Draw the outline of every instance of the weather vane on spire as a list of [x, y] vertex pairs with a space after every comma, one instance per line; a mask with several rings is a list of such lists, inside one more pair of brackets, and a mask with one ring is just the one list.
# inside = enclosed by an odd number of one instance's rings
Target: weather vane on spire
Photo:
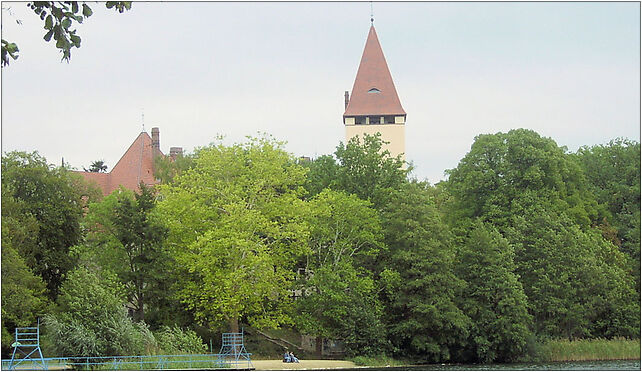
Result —
[[145, 132], [144, 116], [144, 110], [141, 115], [142, 117], [142, 131]]
[[371, 9], [371, 24], [372, 26], [374, 21], [373, 10], [373, 3], [374, 2], [370, 1]]

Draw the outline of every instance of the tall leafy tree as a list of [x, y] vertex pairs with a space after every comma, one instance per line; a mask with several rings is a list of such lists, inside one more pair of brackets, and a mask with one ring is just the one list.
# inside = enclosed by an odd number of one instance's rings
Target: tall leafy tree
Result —
[[[350, 139], [347, 144], [340, 143], [335, 152], [338, 164], [336, 172], [336, 182], [330, 183], [330, 187], [336, 190], [342, 190], [369, 201], [374, 205], [375, 209], [380, 210], [385, 206], [392, 191], [396, 190], [405, 182], [409, 169], [404, 169], [404, 163], [400, 156], [392, 157], [389, 151], [383, 149], [383, 140], [378, 132], [376, 135], [355, 136]], [[324, 166], [331, 169], [330, 164]], [[324, 163], [330, 161], [324, 159]]]
[[46, 293], [46, 288], [42, 278], [34, 274], [30, 268], [26, 265], [23, 258], [19, 253], [19, 249], [37, 246], [38, 223], [33, 216], [24, 209], [24, 203], [13, 199], [11, 192], [8, 188], [2, 188], [2, 250], [1, 293], [2, 309], [2, 353], [6, 356], [13, 341], [13, 328], [18, 327], [30, 327], [37, 323], [37, 318], [43, 316], [48, 309], [49, 302]]
[[541, 206], [536, 205], [533, 209], [513, 218], [512, 228], [506, 236], [515, 247], [517, 270], [529, 301], [529, 310], [535, 321], [535, 330], [540, 334], [571, 339], [582, 337], [611, 337], [615, 336], [632, 337], [639, 327], [639, 306], [636, 302], [632, 279], [626, 268], [626, 258], [614, 245], [605, 240], [597, 230], [584, 231], [567, 216], [553, 212]]
[[461, 308], [471, 319], [469, 342], [470, 355], [469, 360], [485, 363], [514, 361], [525, 353], [527, 341], [531, 334], [530, 328], [532, 320], [528, 310], [527, 298], [515, 272], [514, 251], [511, 245], [491, 226], [478, 223], [472, 225], [465, 244], [459, 252], [456, 267], [457, 276], [466, 282], [465, 291], [457, 298]]
[[214, 144], [196, 151], [193, 167], [176, 176], [171, 184], [162, 185], [160, 189], [162, 200], [158, 207], [170, 230], [168, 243], [179, 267], [184, 269], [181, 279], [178, 283], [180, 299], [202, 323], [217, 325], [227, 323], [232, 331], [238, 330], [239, 321], [246, 321], [257, 327], [272, 327], [289, 320], [287, 315], [288, 293], [294, 273], [293, 267], [298, 257], [305, 253], [306, 227], [303, 217], [301, 196], [304, 192], [305, 169], [296, 164], [292, 156], [281, 149], [282, 144], [264, 137], [233, 145]]
[[465, 284], [454, 275], [455, 250], [449, 228], [441, 220], [425, 183], [412, 182], [407, 184], [400, 190], [394, 193], [385, 208], [382, 217], [385, 228], [385, 241], [389, 251], [386, 258], [381, 258], [383, 269], [380, 275], [380, 282], [385, 294], [384, 299], [387, 310], [387, 327], [390, 339], [397, 350], [430, 362], [451, 360], [454, 351], [458, 349], [467, 337], [470, 324], [469, 318], [460, 310], [456, 303], [456, 299]]
[[565, 148], [560, 148], [552, 139], [541, 137], [532, 130], [516, 129], [509, 132], [477, 136], [468, 154], [463, 158], [455, 169], [448, 170], [449, 179], [447, 185], [448, 192], [454, 197], [457, 214], [451, 214], [453, 219], [482, 217], [486, 221], [490, 221], [497, 225], [505, 225], [511, 216], [520, 214], [534, 204], [546, 203], [548, 209], [564, 212], [583, 228], [588, 228], [598, 217], [597, 202], [590, 192], [580, 165], [565, 153]]
[[317, 349], [321, 346], [322, 338], [338, 339], [343, 341], [347, 352], [351, 355], [381, 353], [385, 346], [383, 325], [381, 321], [382, 309], [377, 297], [372, 273], [362, 267], [365, 263], [374, 259], [382, 245], [383, 234], [376, 211], [370, 208], [370, 203], [352, 195], [326, 189], [309, 201], [309, 211], [307, 219], [310, 226], [310, 251], [305, 260], [304, 268], [309, 275], [299, 281], [300, 298], [295, 301], [295, 317], [299, 328], [308, 334], [317, 336]]
[[[631, 283], [621, 265], [621, 258], [595, 226], [599, 220], [600, 208], [590, 190], [583, 172], [577, 161], [550, 139], [541, 137], [533, 131], [521, 129], [493, 135], [479, 135], [469, 152], [455, 169], [449, 171], [450, 176], [445, 188], [451, 196], [449, 219], [453, 225], [464, 229], [476, 218], [495, 226], [515, 248], [517, 272], [529, 301], [529, 312], [533, 315], [536, 332], [549, 336], [572, 337], [600, 336], [617, 333], [625, 336], [637, 323], [631, 316]], [[603, 325], [598, 316], [605, 312], [616, 315], [619, 320], [609, 326]], [[617, 292], [617, 301], [611, 296]], [[606, 297], [613, 300], [609, 305]]]
[[622, 139], [611, 140], [608, 144], [580, 148], [576, 154], [589, 182], [589, 186], [599, 203], [605, 206], [608, 212], [605, 217], [606, 221], [599, 221], [603, 230], [610, 225], [614, 226], [616, 230], [616, 238], [611, 240], [624, 252], [630, 257], [631, 265], [631, 271], [636, 279], [638, 294], [640, 287], [640, 212], [641, 208], [640, 199], [641, 192], [640, 185], [640, 163], [641, 143]]
[[[120, 188], [100, 202], [90, 205], [89, 212], [84, 223], [89, 232], [85, 249], [89, 250], [88, 254], [105, 269], [116, 273], [120, 281], [126, 287], [128, 301], [133, 311], [136, 320], [146, 320], [146, 308], [166, 295], [165, 291], [167, 272], [171, 258], [164, 249], [163, 245], [167, 235], [167, 229], [154, 214], [156, 199], [153, 189], [141, 183], [137, 193]], [[155, 308], [153, 312], [160, 310]]]
[[[48, 165], [45, 159], [37, 153], [11, 152], [2, 156], [2, 188], [9, 191], [8, 196], [21, 203], [23, 211], [33, 217], [38, 226], [34, 243], [20, 247], [16, 247], [28, 266], [45, 281], [51, 298], [55, 298], [58, 289], [66, 272], [74, 266], [75, 262], [69, 252], [70, 247], [78, 243], [82, 235], [80, 221], [85, 203], [82, 198], [87, 195], [83, 189], [77, 187], [81, 182], [65, 168], [58, 168]], [[17, 233], [13, 228], [9, 228], [8, 234]]]

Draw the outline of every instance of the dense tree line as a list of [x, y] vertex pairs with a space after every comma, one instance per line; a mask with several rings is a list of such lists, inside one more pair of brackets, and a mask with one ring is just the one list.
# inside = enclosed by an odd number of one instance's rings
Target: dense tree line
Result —
[[136, 193], [121, 188], [103, 199], [66, 169], [52, 166], [37, 154], [7, 153], [2, 160], [2, 314], [3, 352], [7, 352], [13, 328], [43, 318], [53, 351], [66, 355], [103, 355], [202, 351], [203, 345], [189, 328], [200, 327], [219, 331], [238, 330], [241, 324], [262, 329], [287, 326], [311, 336], [342, 341], [347, 355], [387, 355], [429, 362], [502, 362], [523, 359], [538, 340], [551, 338], [640, 337], [640, 143], [620, 139], [572, 153], [532, 131], [521, 130], [478, 136], [456, 168], [447, 171], [448, 178], [434, 186], [410, 177], [411, 166], [385, 152], [380, 136], [358, 137], [338, 146], [335, 153], [306, 162], [283, 151], [283, 144], [266, 136], [230, 146], [217, 142], [172, 161], [158, 158], [155, 162], [161, 184], [151, 189], [142, 185]]

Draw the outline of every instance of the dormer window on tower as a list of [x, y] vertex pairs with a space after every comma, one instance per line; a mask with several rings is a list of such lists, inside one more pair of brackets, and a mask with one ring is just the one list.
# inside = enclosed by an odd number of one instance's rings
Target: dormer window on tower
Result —
[[372, 88], [369, 90], [368, 89], [368, 93], [380, 93], [382, 92], [378, 89], [374, 87]]

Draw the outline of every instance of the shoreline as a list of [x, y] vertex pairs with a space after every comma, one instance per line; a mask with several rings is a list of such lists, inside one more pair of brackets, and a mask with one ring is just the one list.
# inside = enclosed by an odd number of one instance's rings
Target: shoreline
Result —
[[503, 365], [507, 366], [525, 364], [545, 364], [583, 362], [604, 362], [621, 360], [628, 361], [640, 360], [640, 358], [619, 358], [616, 359], [569, 360], [551, 361], [535, 361], [527, 362], [505, 363], [474, 364], [456, 363], [409, 364], [407, 363], [401, 364], [363, 365], [356, 365], [354, 362], [346, 360], [304, 360], [299, 363], [284, 363], [280, 360], [252, 360], [255, 371], [300, 370], [371, 370], [379, 368], [393, 368], [398, 369], [443, 366], [447, 366], [456, 367], [458, 365], [467, 366], [476, 365], [480, 366], [499, 365]]

